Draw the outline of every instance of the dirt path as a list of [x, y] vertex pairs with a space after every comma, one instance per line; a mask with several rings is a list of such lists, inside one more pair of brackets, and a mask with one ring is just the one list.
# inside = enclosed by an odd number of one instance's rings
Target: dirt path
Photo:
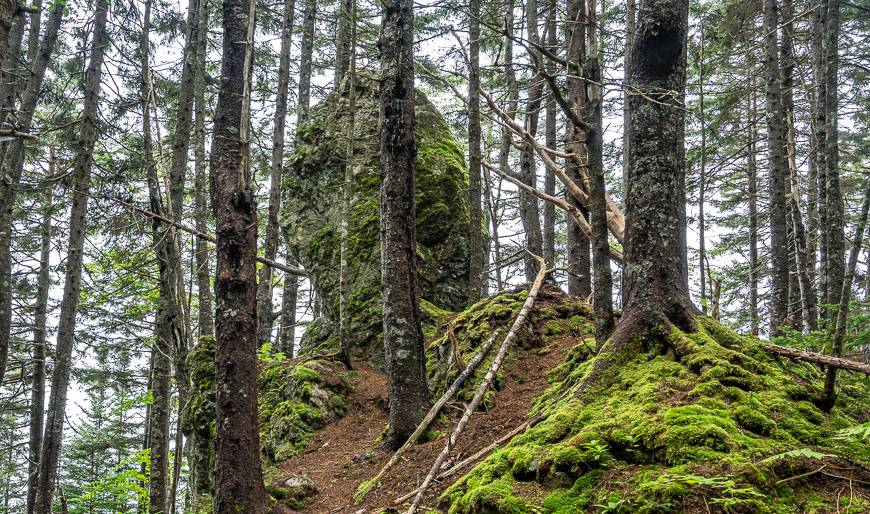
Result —
[[[445, 443], [444, 437], [418, 445], [383, 480], [380, 487], [370, 492], [362, 504], [353, 506], [351, 498], [358, 485], [376, 474], [390, 456], [380, 448], [378, 438], [387, 425], [386, 378], [381, 372], [364, 363], [357, 363], [358, 372], [353, 381], [354, 389], [348, 398], [349, 410], [346, 416], [318, 432], [304, 453], [281, 464], [281, 468], [288, 474], [306, 474], [316, 482], [319, 491], [301, 512], [312, 514], [374, 512], [392, 506], [393, 500], [418, 487]], [[546, 373], [562, 361], [567, 351], [578, 341], [574, 338], [563, 337], [550, 344], [547, 353], [538, 348], [522, 351], [519, 356], [506, 364], [504, 388], [496, 394], [494, 406], [488, 411], [476, 413], [471, 419], [446, 467], [472, 454], [521, 424], [532, 403], [547, 387]], [[459, 403], [451, 403], [442, 411], [450, 417], [450, 426], [432, 427], [447, 433], [461, 415], [463, 406]], [[434, 508], [438, 497], [450, 483], [434, 483], [423, 504]]]

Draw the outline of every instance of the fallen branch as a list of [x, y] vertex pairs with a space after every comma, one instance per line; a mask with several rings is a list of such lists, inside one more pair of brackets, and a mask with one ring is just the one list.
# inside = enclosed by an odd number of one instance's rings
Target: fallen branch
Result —
[[396, 464], [404, 453], [416, 443], [446, 403], [456, 395], [464, 383], [474, 372], [482, 362], [492, 347], [500, 331], [496, 330], [478, 351], [465, 368], [456, 378], [448, 389], [431, 408], [407, 441], [397, 450], [376, 476], [360, 485], [353, 497], [355, 503], [362, 501], [369, 492], [376, 487], [386, 472]]
[[851, 371], [855, 372], [859, 372], [870, 375], [870, 364], [866, 364], [842, 358], [825, 355], [773, 344], [767, 344], [762, 347], [768, 352], [787, 357], [794, 360], [803, 361]]
[[[216, 243], [218, 239], [211, 235], [164, 216], [147, 210], [134, 204], [127, 202], [116, 197], [106, 197], [109, 199], [131, 210], [139, 213], [145, 216], [162, 222], [177, 228], [196, 237], [212, 243]], [[303, 268], [291, 266], [257, 255], [256, 260], [261, 263], [272, 268], [280, 270], [292, 275], [304, 277], [308, 275]]]
[[467, 406], [463, 415], [454, 429], [441, 452], [421, 485], [413, 502], [406, 514], [415, 514], [420, 505], [427, 490], [434, 478], [439, 473], [444, 462], [449, 455], [492, 382], [520, 328], [524, 325], [529, 313], [533, 307], [539, 291], [548, 272], [546, 263], [542, 257], [532, 254], [538, 263], [539, 269], [528, 295], [514, 322], [499, 349], [489, 369], [477, 389], [473, 398]]
[[[489, 445], [463, 460], [455, 464], [450, 468], [440, 473], [435, 480], [440, 480], [449, 477], [468, 465], [478, 460], [522, 432], [544, 419], [542, 415], [524, 422]], [[419, 487], [405, 495], [394, 500], [393, 505], [400, 505], [414, 497], [420, 491]]]

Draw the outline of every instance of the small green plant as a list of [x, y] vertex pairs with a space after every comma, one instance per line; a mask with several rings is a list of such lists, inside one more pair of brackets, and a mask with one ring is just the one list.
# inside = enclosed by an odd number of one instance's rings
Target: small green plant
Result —
[[834, 437], [835, 439], [846, 440], [850, 440], [867, 441], [870, 437], [870, 422], [861, 424], [838, 431]]
[[273, 347], [271, 342], [267, 342], [262, 344], [258, 350], [257, 354], [258, 358], [261, 362], [270, 363], [281, 362], [286, 360], [286, 355], [281, 352], [273, 352]]
[[761, 464], [768, 464], [788, 459], [807, 458], [817, 460], [822, 460], [829, 457], [833, 457], [835, 455], [817, 452], [808, 448], [799, 449], [788, 451], [773, 455], [758, 462]]
[[601, 513], [618, 513], [622, 511], [622, 509], [628, 505], [628, 501], [625, 499], [608, 499], [606, 502], [594, 505], [599, 508]]

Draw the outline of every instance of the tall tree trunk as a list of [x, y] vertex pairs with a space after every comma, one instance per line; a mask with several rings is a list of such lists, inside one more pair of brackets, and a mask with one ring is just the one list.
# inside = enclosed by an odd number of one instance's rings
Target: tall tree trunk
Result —
[[752, 335], [759, 336], [758, 289], [759, 285], [758, 236], [759, 223], [758, 218], [758, 191], [756, 153], [756, 142], [758, 135], [756, 125], [757, 112], [755, 94], [755, 80], [750, 78], [750, 96], [748, 100], [748, 115], [749, 123], [747, 153], [748, 209], [749, 237], [749, 303], [750, 331]]
[[[517, 112], [519, 92], [513, 56], [514, 40], [514, 11], [515, 5], [514, 0], [507, 0], [504, 22], [504, 71], [508, 98], [505, 111], [511, 118], [515, 117]], [[510, 171], [510, 158], [512, 146], [512, 131], [506, 127], [501, 128], [501, 143], [499, 151], [499, 169], [506, 171]], [[501, 255], [499, 243], [496, 236], [494, 259], [497, 267], [499, 291], [502, 287], [501, 268]], [[493, 217], [493, 223], [498, 221]]]
[[[546, 201], [543, 206], [543, 222], [542, 226], [543, 242], [543, 256], [546, 263], [552, 268], [555, 264], [555, 205]], [[553, 91], [548, 91], [545, 104], [545, 145], [551, 149], [557, 149], [557, 104]], [[556, 21], [558, 14], [557, 0], [551, 0], [547, 6], [548, 12], [546, 22], [546, 46], [550, 52], [559, 53], [558, 47]], [[554, 171], [547, 166], [544, 177], [544, 192], [551, 196], [555, 196], [556, 187]], [[549, 75], [555, 76], [557, 72], [554, 59], [547, 59], [546, 71]]]
[[[279, 241], [279, 217], [285, 140], [285, 129], [288, 106], [290, 64], [295, 0], [285, 1], [282, 20], [282, 30], [275, 112], [273, 126], [273, 142], [270, 167], [270, 189], [266, 230], [264, 241], [264, 258], [275, 260]], [[269, 266], [262, 266], [258, 286], [258, 326], [257, 339], [260, 344], [270, 341], [273, 322], [273, 305], [272, 301], [273, 285], [273, 269]]]
[[217, 348], [215, 361], [217, 390], [216, 397], [217, 418], [216, 437], [215, 512], [219, 514], [242, 512], [261, 514], [267, 511], [268, 496], [265, 492], [260, 458], [257, 407], [256, 272], [257, 218], [255, 199], [250, 182], [247, 100], [249, 93], [255, 6], [253, 0], [223, 0], [223, 49], [220, 87], [216, 109], [210, 165], [211, 200], [216, 222], [216, 249], [217, 269], [215, 287]]
[[838, 112], [838, 72], [839, 56], [838, 47], [840, 27], [839, 8], [840, 0], [827, 0], [827, 7], [824, 36], [825, 64], [825, 117], [826, 127], [825, 144], [826, 188], [825, 186], [827, 221], [822, 227], [826, 233], [827, 253], [827, 295], [829, 303], [839, 301], [844, 282], [844, 262], [845, 244], [843, 231], [845, 226], [843, 199], [840, 191]]
[[[588, 298], [592, 291], [590, 241], [572, 216], [568, 214], [566, 218], [567, 234], [567, 248], [568, 292], [573, 295]], [[568, 0], [565, 30], [566, 59], [570, 63], [582, 63], [585, 59], [586, 21], [583, 0]], [[567, 73], [566, 82], [566, 96], [571, 108], [581, 114], [586, 101], [586, 93], [585, 82], [575, 73]], [[585, 134], [572, 123], [566, 123], [566, 149], [580, 156], [585, 155]], [[581, 173], [578, 159], [566, 159], [565, 166], [566, 173], [578, 186], [582, 187]], [[566, 200], [588, 218], [588, 212], [573, 195], [566, 192]]]
[[469, 47], [468, 118], [469, 170], [470, 237], [469, 242], [470, 263], [469, 261], [469, 300], [474, 301], [481, 297], [481, 290], [484, 256], [481, 198], [481, 142], [480, 89], [480, 0], [469, 0], [469, 10], [467, 18], [469, 30]]
[[336, 56], [335, 71], [334, 88], [339, 89], [341, 84], [350, 68], [351, 38], [351, 32], [353, 31], [351, 18], [354, 7], [352, 4], [354, 0], [340, 0], [337, 13], [338, 19], [338, 24], [336, 38]]
[[[195, 147], [194, 180], [195, 222], [197, 230], [203, 233], [208, 233], [208, 186], [206, 173], [205, 128], [206, 107], [205, 103], [206, 75], [205, 67], [208, 41], [208, 0], [199, 0], [199, 17], [201, 30], [197, 31], [197, 59], [195, 73], [195, 114], [194, 127]], [[195, 254], [198, 298], [198, 333], [200, 337], [214, 335], [214, 330], [212, 292], [210, 280], [210, 263], [208, 242], [201, 238], [196, 238]]]
[[[3, 382], [8, 354], [9, 340], [11, 332], [12, 308], [11, 248], [12, 236], [12, 212], [16, 202], [17, 188], [23, 172], [25, 140], [19, 139], [12, 142], [4, 156], [1, 167], [3, 178], [0, 182], [0, 383]], [[55, 3], [51, 12], [45, 33], [34, 62], [29, 63], [32, 71], [27, 82], [18, 111], [18, 128], [22, 131], [29, 131], [35, 111], [48, 63], [56, 43], [64, 11], [64, 3]]]
[[[152, 222], [152, 240], [158, 267], [158, 301], [154, 324], [155, 338], [152, 366], [151, 388], [152, 398], [148, 446], [150, 450], [149, 513], [164, 513], [168, 512], [170, 422], [171, 414], [171, 397], [172, 355], [184, 333], [177, 298], [176, 263], [179, 259], [174, 231], [171, 227], [154, 218]], [[157, 214], [175, 218], [173, 214], [166, 211], [160, 190], [160, 184], [153, 156], [150, 111], [151, 84], [150, 67], [150, 25], [151, 1], [146, 0], [143, 13], [143, 25], [140, 43], [142, 126], [145, 172], [148, 184], [150, 209]]]
[[707, 313], [706, 276], [705, 268], [706, 262], [705, 220], [706, 170], [706, 140], [704, 82], [705, 36], [703, 15], [700, 20], [700, 43], [698, 64], [699, 72], [699, 112], [700, 134], [700, 155], [698, 212], [699, 250], [700, 301], [702, 312]]
[[[540, 52], [533, 49], [540, 46], [541, 40], [538, 30], [538, 9], [537, 0], [527, 0], [525, 8], [528, 38], [531, 44], [530, 52], [537, 55], [536, 73], [532, 76], [527, 99], [525, 117], [525, 129], [533, 138], [537, 133], [540, 110], [543, 96], [543, 81], [538, 68], [542, 65], [542, 58]], [[538, 199], [533, 195], [525, 191], [519, 190], [520, 215], [526, 238], [526, 247], [533, 255], [542, 256], [543, 252], [543, 241], [541, 229], [540, 211]], [[531, 145], [526, 144], [522, 146], [520, 165], [520, 176], [526, 184], [532, 187], [537, 187], [537, 169], [534, 149]], [[533, 282], [537, 274], [538, 268], [538, 261], [531, 255], [524, 253], [524, 259], [525, 277], [528, 282]]]
[[[312, 70], [312, 63], [315, 29], [315, 22], [317, 7], [316, 0], [304, 0], [301, 49], [300, 53], [297, 104], [297, 131], [307, 121], [310, 107], [310, 93]], [[285, 274], [284, 278], [280, 322], [279, 350], [292, 357], [294, 351], [296, 312], [298, 297], [299, 278], [295, 275]], [[287, 240], [286, 260], [290, 262], [296, 261], [296, 251], [292, 246], [292, 242]]]
[[828, 232], [826, 228], [829, 221], [829, 213], [827, 205], [827, 177], [826, 152], [827, 142], [826, 73], [825, 35], [828, 0], [819, 0], [818, 8], [813, 12], [811, 32], [811, 39], [814, 89], [813, 122], [814, 139], [812, 157], [817, 173], [818, 223], [819, 268], [818, 272], [820, 301], [822, 308], [821, 316], [828, 318], [828, 312], [823, 306], [829, 304], [828, 265]]
[[[831, 354], [836, 357], [842, 356], [849, 309], [849, 301], [851, 297], [853, 283], [857, 262], [862, 245], [865, 230], [870, 209], [870, 179], [865, 185], [864, 199], [860, 216], [857, 223], [849, 256], [848, 266], [845, 272], [843, 284], [839, 299], [834, 339], [832, 346]], [[837, 397], [835, 389], [837, 372], [837, 367], [829, 366], [826, 373], [822, 401], [828, 408], [832, 407]]]
[[105, 50], [108, 45], [107, 28], [108, 0], [97, 0], [89, 62], [86, 70], [84, 89], [84, 104], [79, 123], [79, 134], [73, 169], [73, 190], [70, 210], [69, 237], [66, 264], [66, 278], [61, 302], [54, 363], [45, 431], [39, 465], [38, 491], [34, 509], [37, 514], [50, 514], [63, 435], [65, 412], [75, 338], [76, 318], [80, 296], [83, 259], [83, 250], [87, 227], [86, 220], [94, 148], [98, 127], [100, 86]]
[[425, 368], [425, 356], [418, 304], [414, 180], [416, 152], [415, 129], [413, 53], [413, 0], [390, 0], [383, 4], [380, 44], [381, 51], [380, 92], [380, 144], [381, 164], [380, 217], [384, 347], [388, 378], [389, 426], [383, 442], [386, 447], [395, 450], [402, 445], [426, 413], [429, 399]]
[[686, 60], [685, 52], [688, 20], [688, 0], [653, 0], [640, 5], [637, 28], [628, 68], [628, 79], [631, 92], [629, 96], [629, 177], [626, 216], [625, 249], [626, 267], [630, 269], [624, 291], [627, 296], [624, 310], [610, 344], [610, 351], [634, 350], [633, 345], [651, 332], [672, 324], [684, 329], [694, 328], [694, 316], [700, 313], [691, 302], [685, 282], [680, 243], [680, 204], [684, 154], [681, 128], [684, 124], [685, 113], [682, 106], [685, 94]]
[[781, 327], [788, 322], [788, 306], [789, 268], [785, 190], [788, 179], [788, 167], [785, 153], [786, 137], [786, 123], [783, 105], [778, 38], [778, 9], [776, 0], [764, 0], [764, 68], [767, 105], [766, 109], [767, 131], [769, 190], [769, 213], [771, 265], [770, 319], [770, 336], [781, 335]]
[[[46, 342], [49, 292], [51, 285], [51, 271], [50, 264], [52, 229], [52, 188], [47, 188], [42, 223], [40, 265], [37, 283], [36, 308], [34, 314], [34, 330], [32, 368], [30, 414], [30, 426], [28, 460], [27, 514], [33, 513], [37, 493], [38, 469], [44, 426], [46, 363]], [[50, 148], [49, 177], [56, 171], [54, 152]]]
[[349, 17], [351, 25], [350, 30], [349, 66], [347, 72], [349, 107], [349, 116], [347, 130], [347, 141], [344, 159], [344, 180], [342, 186], [342, 209], [340, 225], [339, 314], [339, 358], [348, 369], [352, 368], [350, 353], [350, 322], [348, 310], [349, 284], [349, 227], [351, 219], [351, 204], [354, 168], [354, 152], [356, 133], [356, 22], [356, 0], [351, 0]]
[[614, 327], [612, 292], [612, 279], [608, 224], [607, 220], [606, 191], [603, 162], [603, 133], [604, 129], [602, 111], [603, 98], [600, 84], [602, 80], [601, 64], [599, 59], [597, 30], [598, 22], [595, 0], [587, 0], [586, 60], [583, 67], [586, 72], [587, 103], [584, 105], [585, 117], [592, 127], [587, 132], [586, 143], [589, 180], [589, 201], [593, 249], [594, 287], [593, 304], [595, 315], [595, 340], [600, 347], [610, 335]]

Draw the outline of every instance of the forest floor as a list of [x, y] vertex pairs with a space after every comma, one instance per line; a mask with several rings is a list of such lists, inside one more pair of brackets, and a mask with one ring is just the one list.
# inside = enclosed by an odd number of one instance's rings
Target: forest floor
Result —
[[[326, 514], [377, 512], [392, 506], [395, 499], [409, 493], [420, 485], [444, 446], [447, 436], [461, 416], [465, 405], [457, 401], [448, 404], [442, 412], [449, 418], [449, 426], [436, 422], [430, 429], [438, 431], [439, 437], [414, 447], [383, 479], [379, 487], [372, 490], [359, 505], [351, 501], [358, 485], [374, 476], [392, 455], [382, 449], [379, 439], [388, 423], [386, 375], [364, 362], [354, 362], [356, 372], [352, 381], [353, 389], [348, 398], [348, 412], [344, 417], [318, 431], [303, 453], [279, 465], [287, 475], [308, 475], [316, 484], [319, 492], [298, 512]], [[475, 413], [443, 469], [483, 448], [523, 423], [534, 399], [548, 388], [547, 372], [562, 362], [566, 354], [579, 341], [575, 336], [554, 337], [548, 347], [521, 351], [505, 364], [505, 386], [495, 394], [493, 405], [488, 410]], [[438, 496], [450, 485], [449, 481], [433, 483], [423, 502], [424, 506], [435, 507]]]

